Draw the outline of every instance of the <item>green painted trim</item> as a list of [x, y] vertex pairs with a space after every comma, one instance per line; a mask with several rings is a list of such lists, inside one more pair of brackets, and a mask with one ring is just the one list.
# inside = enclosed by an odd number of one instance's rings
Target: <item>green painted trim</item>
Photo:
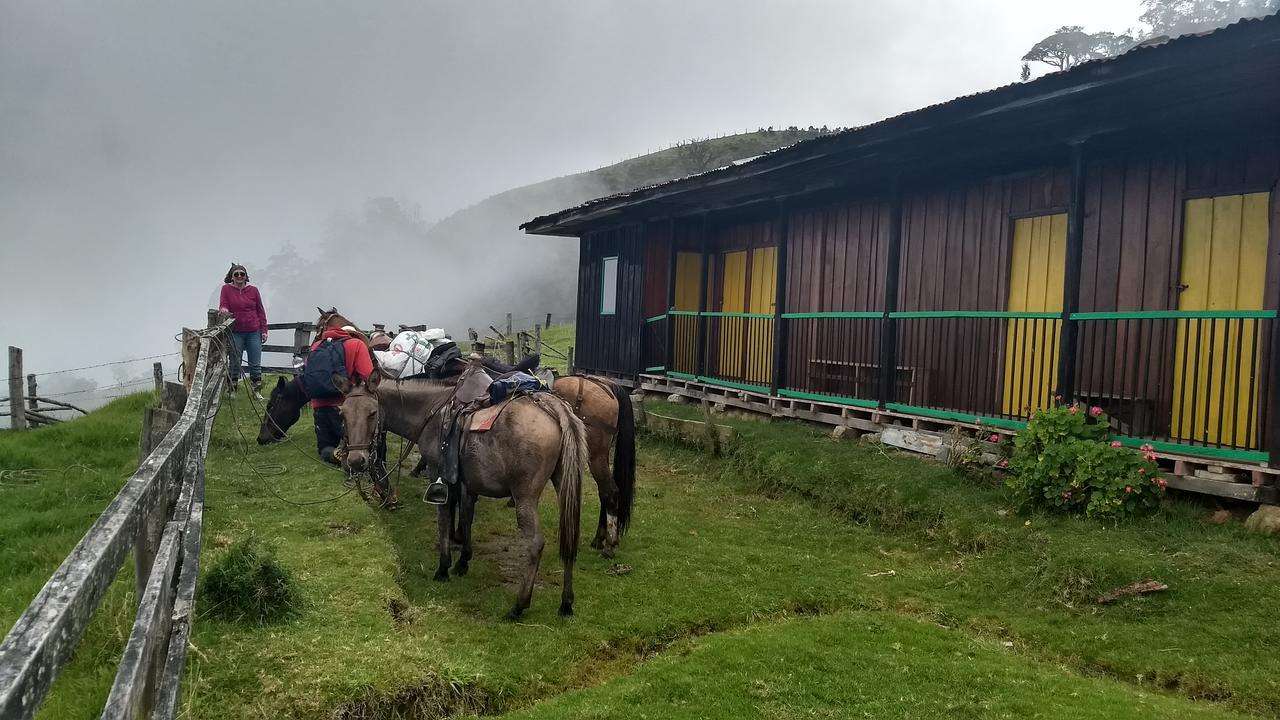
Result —
[[773, 319], [774, 315], [770, 314], [752, 313], [737, 313], [715, 312], [703, 312], [699, 315], [706, 317], [733, 318], [758, 319]]
[[981, 311], [911, 311], [907, 312], [894, 312], [889, 314], [890, 318], [909, 319], [946, 318], [988, 318], [1011, 319], [1062, 319], [1062, 313], [1042, 312]]
[[673, 316], [695, 316], [699, 314], [697, 311], [685, 311], [671, 310], [666, 314]]
[[766, 386], [762, 386], [723, 380], [702, 376], [697, 376], [696, 380], [701, 382], [765, 394], [770, 394], [770, 388]]
[[867, 311], [865, 312], [828, 312], [806, 313], [784, 313], [780, 316], [784, 319], [820, 319], [833, 318], [846, 319], [850, 318], [865, 319], [876, 319], [883, 318], [884, 313], [880, 311]]
[[777, 395], [785, 397], [825, 402], [855, 406], [874, 409], [878, 407], [878, 401], [827, 395], [783, 389], [780, 389]]
[[652, 367], [644, 368], [644, 372], [658, 372], [665, 371], [665, 366], [656, 366]]
[[669, 371], [667, 374], [668, 376], [680, 379], [691, 380], [695, 381], [698, 380], [697, 376], [692, 374], [683, 373], [674, 371]]
[[645, 319], [645, 323], [650, 323], [665, 319], [668, 317], [666, 313], [658, 315]]
[[1070, 318], [1074, 320], [1082, 320], [1086, 321], [1099, 320], [1136, 319], [1273, 319], [1277, 318], [1277, 312], [1264, 310], [1208, 311], [1186, 311], [1162, 310], [1160, 311], [1104, 312], [1071, 313]]
[[1145, 444], [1152, 446], [1155, 450], [1162, 452], [1256, 463], [1269, 463], [1270, 456], [1268, 452], [1188, 445], [1175, 442], [1163, 441], [1146, 438], [1138, 438], [1123, 436], [1116, 436], [1112, 439], [1127, 447], [1137, 448]]
[[1026, 422], [1001, 418], [993, 418], [964, 413], [928, 408], [896, 403], [890, 403], [886, 405], [886, 409], [897, 412], [959, 421], [974, 424], [982, 424], [1005, 429], [1020, 430], [1026, 428]]

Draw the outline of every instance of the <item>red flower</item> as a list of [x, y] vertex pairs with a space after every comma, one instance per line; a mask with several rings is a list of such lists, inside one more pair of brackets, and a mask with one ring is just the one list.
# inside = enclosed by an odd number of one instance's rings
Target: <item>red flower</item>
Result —
[[1004, 468], [1008, 466], [1008, 461], [1004, 459], [1002, 459], [996, 463], [996, 466], [1000, 468]]
[[989, 442], [995, 443], [999, 442], [1000, 438], [1001, 437], [997, 434], [992, 434], [989, 438]]
[[980, 424], [982, 423], [982, 419], [980, 418], [975, 418], [974, 423], [976, 424]]
[[1095, 406], [1090, 408], [1090, 415], [1094, 417], [1100, 416], [1103, 412], [1102, 407]]
[[1118, 441], [1113, 441], [1109, 444], [1114, 448], [1118, 448], [1122, 447], [1122, 444]]
[[1165, 488], [1167, 484], [1166, 480], [1162, 478], [1160, 478], [1158, 482], [1158, 483], [1161, 488]]
[[1132, 487], [1128, 486], [1126, 486], [1125, 491], [1127, 493], [1131, 493], [1132, 491]]
[[1077, 414], [1078, 412], [1078, 407], [1074, 405], [1072, 405], [1069, 410], [1073, 414]]

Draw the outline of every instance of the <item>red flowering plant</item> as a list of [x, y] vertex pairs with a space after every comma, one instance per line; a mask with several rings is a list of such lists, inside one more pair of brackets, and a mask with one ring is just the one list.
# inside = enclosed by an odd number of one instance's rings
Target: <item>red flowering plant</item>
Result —
[[1019, 506], [1024, 509], [1037, 508], [1069, 513], [1080, 513], [1100, 519], [1118, 519], [1150, 512], [1157, 508], [1166, 486], [1149, 445], [1135, 451], [1110, 440], [1109, 420], [1102, 408], [1074, 405], [1042, 409], [1032, 416], [1026, 428], [1017, 435], [1010, 464], [1011, 474], [1006, 482]]

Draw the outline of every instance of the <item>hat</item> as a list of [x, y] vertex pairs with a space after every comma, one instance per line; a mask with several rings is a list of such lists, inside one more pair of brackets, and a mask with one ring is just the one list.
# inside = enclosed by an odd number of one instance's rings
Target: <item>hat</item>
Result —
[[248, 280], [248, 274], [247, 270], [243, 265], [232, 263], [229, 270], [228, 270], [224, 279], [224, 283], [227, 284], [231, 283], [233, 274], [238, 270], [244, 272], [246, 281]]

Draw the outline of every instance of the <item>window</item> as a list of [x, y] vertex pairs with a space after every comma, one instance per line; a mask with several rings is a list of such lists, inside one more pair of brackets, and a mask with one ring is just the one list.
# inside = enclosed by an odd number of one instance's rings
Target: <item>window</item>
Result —
[[618, 256], [604, 257], [602, 263], [601, 296], [600, 314], [605, 315], [612, 315], [616, 313], [617, 295]]

